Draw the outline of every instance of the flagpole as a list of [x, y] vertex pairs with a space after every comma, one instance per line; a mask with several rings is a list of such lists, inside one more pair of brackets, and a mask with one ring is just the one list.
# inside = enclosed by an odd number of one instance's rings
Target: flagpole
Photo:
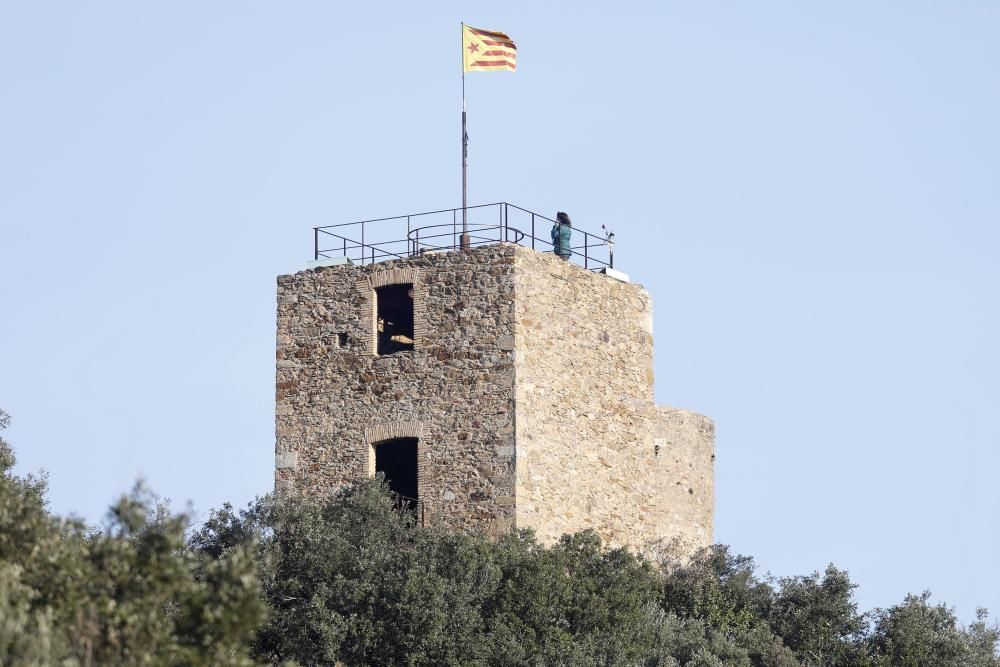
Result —
[[464, 21], [461, 25], [462, 33], [461, 45], [462, 65], [462, 204], [463, 222], [462, 233], [460, 239], [460, 247], [467, 250], [470, 246], [470, 239], [468, 231], [467, 218], [467, 166], [468, 144], [466, 109], [465, 86]]

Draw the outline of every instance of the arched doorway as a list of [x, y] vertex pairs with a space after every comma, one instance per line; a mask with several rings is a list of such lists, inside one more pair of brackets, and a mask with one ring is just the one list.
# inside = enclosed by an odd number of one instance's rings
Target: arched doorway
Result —
[[384, 474], [389, 489], [397, 496], [401, 505], [416, 510], [419, 491], [418, 484], [418, 468], [417, 463], [418, 438], [398, 438], [379, 443], [374, 446], [375, 454], [375, 472]]

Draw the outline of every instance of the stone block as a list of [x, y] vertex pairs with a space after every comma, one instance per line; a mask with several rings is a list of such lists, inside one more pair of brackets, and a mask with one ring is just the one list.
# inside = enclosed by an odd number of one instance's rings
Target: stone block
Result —
[[282, 452], [275, 455], [275, 467], [280, 470], [285, 469], [296, 468], [298, 461], [298, 452]]

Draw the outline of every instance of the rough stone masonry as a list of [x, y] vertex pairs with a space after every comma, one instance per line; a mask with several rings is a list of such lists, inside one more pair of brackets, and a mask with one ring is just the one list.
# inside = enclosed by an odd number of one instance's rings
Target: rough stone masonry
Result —
[[[643, 548], [656, 541], [677, 539], [694, 549], [712, 540], [714, 427], [710, 419], [681, 409], [654, 405], [651, 299], [642, 287], [594, 273], [551, 255], [508, 243], [469, 250], [439, 253], [360, 266], [323, 267], [278, 277], [276, 428], [276, 490], [320, 495], [375, 473], [378, 446], [405, 438], [416, 442], [416, 484], [420, 519], [426, 523], [498, 534], [514, 528], [533, 528], [545, 543], [565, 533], [592, 528], [612, 544]], [[379, 336], [385, 334], [378, 303], [381, 287], [408, 285], [412, 311], [411, 348], [380, 355]]]

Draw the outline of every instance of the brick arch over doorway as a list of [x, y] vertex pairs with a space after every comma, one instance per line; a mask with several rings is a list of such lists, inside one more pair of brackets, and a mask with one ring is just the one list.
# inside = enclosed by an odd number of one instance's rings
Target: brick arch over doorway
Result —
[[424, 424], [418, 421], [396, 421], [377, 424], [364, 429], [364, 437], [368, 452], [366, 464], [363, 475], [369, 477], [375, 477], [376, 455], [375, 448], [380, 444], [391, 441], [403, 439], [415, 439], [417, 443], [417, 478], [418, 488], [423, 488], [425, 478], [426, 442]]
[[420, 269], [414, 268], [395, 268], [373, 272], [357, 280], [355, 286], [362, 298], [362, 322], [367, 323], [369, 330], [366, 336], [366, 351], [370, 354], [377, 354], [377, 324], [376, 289], [392, 285], [413, 284], [413, 344], [415, 350], [421, 348], [426, 332], [427, 311], [426, 300], [426, 288], [421, 279]]

